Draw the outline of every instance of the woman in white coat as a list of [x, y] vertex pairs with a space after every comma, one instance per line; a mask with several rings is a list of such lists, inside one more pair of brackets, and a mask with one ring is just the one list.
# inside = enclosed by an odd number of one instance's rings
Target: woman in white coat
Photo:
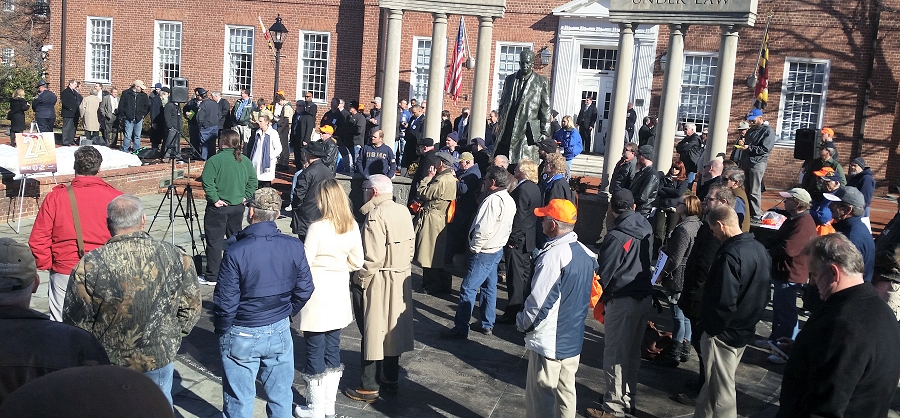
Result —
[[307, 384], [306, 406], [298, 406], [295, 410], [296, 417], [333, 417], [335, 413], [334, 405], [343, 367], [340, 362], [340, 331], [353, 321], [349, 286], [351, 273], [360, 269], [364, 260], [360, 231], [353, 217], [348, 199], [342, 187], [332, 178], [318, 185], [317, 205], [323, 217], [309, 226], [304, 245], [315, 288], [312, 296], [300, 312], [299, 329], [303, 332], [306, 345], [306, 361], [301, 375]]
[[275, 179], [276, 163], [277, 159], [282, 149], [281, 143], [278, 132], [272, 126], [271, 117], [263, 114], [259, 116], [259, 129], [256, 131], [253, 150], [251, 156], [251, 161], [256, 171], [258, 182], [258, 188], [271, 187], [271, 182]]

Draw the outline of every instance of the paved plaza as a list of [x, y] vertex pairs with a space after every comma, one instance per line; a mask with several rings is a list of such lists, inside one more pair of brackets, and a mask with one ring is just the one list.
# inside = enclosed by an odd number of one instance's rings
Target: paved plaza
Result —
[[[472, 332], [468, 341], [439, 339], [439, 332], [452, 324], [458, 296], [455, 290], [452, 295], [444, 298], [415, 294], [415, 351], [402, 355], [400, 391], [395, 395], [385, 395], [372, 405], [354, 401], [338, 393], [337, 416], [359, 418], [384, 417], [523, 417], [527, 358], [522, 335], [510, 325], [498, 325], [492, 337]], [[173, 391], [177, 417], [221, 417], [221, 381], [222, 369], [217, 338], [212, 329], [212, 286], [202, 286], [204, 312], [198, 324], [184, 341], [176, 361], [176, 377]], [[686, 383], [695, 380], [698, 363], [694, 354], [691, 360], [677, 368], [664, 368], [644, 361], [641, 367], [637, 400], [637, 417], [691, 417], [693, 409], [669, 399], [683, 390]], [[748, 346], [738, 370], [738, 411], [741, 417], [773, 417], [776, 411], [783, 366], [767, 363], [766, 356], [770, 353]], [[599, 406], [597, 400], [604, 391], [602, 363], [604, 327], [588, 314], [584, 348], [576, 380], [579, 417], [586, 408]], [[340, 388], [359, 385], [360, 335], [354, 323], [343, 330], [341, 341], [341, 358], [346, 367]], [[33, 219], [23, 219], [21, 233], [16, 235], [14, 222], [0, 226], [0, 235], [26, 242]], [[168, 207], [166, 202], [150, 234], [157, 238], [172, 239], [171, 230], [167, 231]], [[191, 252], [191, 241], [184, 220], [178, 217], [175, 221], [175, 242]], [[41, 272], [42, 284], [32, 303], [35, 309], [47, 313], [46, 272]], [[163, 194], [142, 197], [149, 224], [163, 198]], [[305, 355], [301, 332], [295, 332], [295, 358], [299, 366]], [[304, 383], [298, 372], [294, 379], [295, 402], [303, 402]], [[757, 328], [757, 334], [764, 337], [770, 333], [771, 309]], [[653, 318], [663, 331], [670, 327], [669, 311], [665, 310]], [[263, 393], [260, 387], [254, 417], [265, 417]], [[458, 289], [464, 269], [459, 261], [455, 267], [454, 289]], [[413, 266], [413, 287], [419, 287], [421, 270]], [[276, 222], [282, 230], [289, 232], [289, 218], [283, 217]], [[501, 284], [498, 308], [505, 304], [505, 290]], [[205, 205], [201, 199], [197, 202], [201, 223]], [[895, 396], [894, 411], [900, 410], [900, 397]], [[203, 245], [198, 235], [197, 244], [201, 250]]]

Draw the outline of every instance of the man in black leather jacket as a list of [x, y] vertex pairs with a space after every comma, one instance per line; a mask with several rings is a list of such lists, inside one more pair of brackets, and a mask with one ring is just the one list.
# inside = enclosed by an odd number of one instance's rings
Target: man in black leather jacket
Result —
[[610, 194], [622, 189], [628, 189], [630, 190], [636, 169], [638, 145], [632, 142], [625, 144], [620, 161], [616, 165], [611, 177], [610, 186]]
[[652, 156], [654, 148], [650, 145], [645, 145], [638, 148], [636, 171], [633, 178], [630, 189], [634, 197], [635, 211], [646, 217], [650, 217], [653, 203], [656, 199], [659, 183], [659, 176], [653, 165]]

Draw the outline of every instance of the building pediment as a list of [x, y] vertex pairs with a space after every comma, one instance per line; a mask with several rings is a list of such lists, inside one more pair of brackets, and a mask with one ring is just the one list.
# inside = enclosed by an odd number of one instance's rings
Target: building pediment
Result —
[[575, 0], [553, 9], [552, 13], [557, 16], [563, 17], [591, 19], [589, 18], [605, 19], [609, 19], [609, 12], [610, 0]]

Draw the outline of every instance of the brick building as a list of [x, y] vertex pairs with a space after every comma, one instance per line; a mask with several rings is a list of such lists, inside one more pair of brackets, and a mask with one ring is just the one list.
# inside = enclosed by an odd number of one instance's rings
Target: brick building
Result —
[[[144, 3], [124, 0], [111, 5], [84, 0], [67, 0], [67, 10], [61, 10], [61, 2], [51, 3], [51, 30], [48, 78], [59, 89], [68, 78], [113, 84], [124, 89], [135, 79], [166, 84], [172, 76], [188, 77], [190, 86], [222, 91], [232, 100], [241, 86], [250, 87], [256, 97], [272, 96], [275, 57], [262, 36], [259, 18], [267, 29], [279, 13], [290, 32], [281, 52], [280, 88], [293, 100], [306, 90], [313, 91], [321, 115], [332, 97], [367, 102], [380, 94], [386, 35], [386, 15], [375, 0], [200, 1], [188, 3], [162, 0], [147, 8]], [[753, 104], [753, 93], [744, 80], [754, 71], [768, 12], [774, 13], [770, 29], [769, 100], [765, 116], [782, 139], [772, 155], [765, 181], [772, 187], [786, 187], [796, 180], [800, 162], [792, 158], [794, 131], [799, 128], [830, 126], [836, 131], [842, 164], [861, 154], [872, 168], [882, 194], [888, 185], [900, 185], [899, 119], [896, 106], [900, 65], [900, 0], [845, 2], [822, 0], [801, 3], [760, 0], [756, 27], [741, 29], [731, 115], [735, 125]], [[608, 106], [617, 57], [618, 26], [608, 22], [608, 0], [587, 0], [536, 2], [508, 0], [504, 16], [494, 20], [492, 47], [489, 57], [492, 76], [488, 107], [496, 108], [498, 84], [517, 67], [518, 52], [523, 48], [549, 51], [550, 62], [535, 69], [552, 80], [551, 105], [562, 114], [575, 114], [586, 95], [597, 98], [601, 116], [596, 131], [601, 139], [608, 128]], [[706, 26], [689, 26], [685, 40], [685, 64], [679, 120], [707, 124], [719, 44], [719, 28]], [[669, 28], [643, 25], [636, 32], [634, 76], [630, 96], [640, 117], [658, 114]], [[432, 16], [426, 13], [404, 12], [399, 96], [424, 99], [428, 82]], [[473, 71], [463, 71], [464, 92], [457, 103], [445, 99], [444, 106], [455, 118], [463, 106], [471, 107]], [[452, 51], [460, 16], [449, 16], [448, 52]], [[477, 18], [465, 17], [472, 50], [476, 47]]]

